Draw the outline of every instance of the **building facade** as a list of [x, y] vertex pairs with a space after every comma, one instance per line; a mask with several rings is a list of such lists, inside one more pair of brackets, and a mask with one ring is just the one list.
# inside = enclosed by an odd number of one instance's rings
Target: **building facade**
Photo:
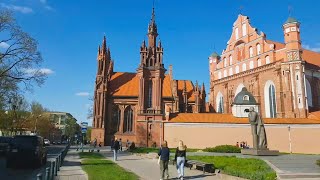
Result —
[[123, 142], [127, 141], [134, 142], [138, 146], [158, 146], [163, 139], [164, 134], [163, 123], [170, 119], [170, 113], [177, 113], [181, 112], [190, 113], [199, 113], [205, 111], [205, 102], [206, 94], [204, 84], [200, 87], [197, 82], [194, 86], [190, 80], [174, 80], [172, 66], [170, 66], [167, 74], [163, 61], [163, 56], [164, 50], [160, 41], [157, 41], [158, 31], [157, 25], [155, 19], [155, 13], [153, 8], [152, 15], [147, 32], [148, 42], [143, 41], [140, 50], [140, 61], [135, 72], [113, 72], [114, 61], [112, 61], [110, 53], [110, 48], [107, 47], [106, 38], [103, 39], [102, 46], [98, 48], [98, 69], [96, 77], [94, 97], [93, 127], [91, 138], [95, 138], [106, 145], [110, 145], [111, 139], [115, 137], [119, 139], [121, 138]]
[[262, 117], [267, 118], [307, 118], [310, 112], [319, 110], [320, 105], [319, 96], [320, 75], [319, 71], [320, 63], [320, 54], [315, 52], [304, 49], [301, 45], [300, 30], [300, 22], [293, 18], [289, 18], [283, 25], [284, 43], [268, 40], [266, 34], [251, 26], [250, 19], [246, 16], [240, 14], [233, 25], [231, 37], [221, 55], [214, 53], [209, 57], [210, 83], [210, 94], [209, 101], [211, 112], [224, 113], [232, 113], [234, 99], [244, 86], [252, 94], [259, 107]]

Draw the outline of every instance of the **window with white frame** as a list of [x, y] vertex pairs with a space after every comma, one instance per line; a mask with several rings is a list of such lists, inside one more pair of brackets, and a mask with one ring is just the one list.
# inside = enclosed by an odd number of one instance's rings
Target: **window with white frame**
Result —
[[239, 39], [239, 35], [238, 28], [236, 28], [235, 31], [235, 36], [236, 40]]
[[245, 36], [246, 35], [247, 27], [246, 29], [246, 24], [242, 24], [242, 36]]
[[249, 68], [252, 69], [254, 68], [254, 62], [251, 60], [249, 64]]
[[218, 72], [218, 79], [221, 79], [222, 73], [220, 72]]
[[235, 69], [236, 74], [239, 73], [239, 66], [237, 65]]
[[249, 47], [249, 54], [250, 58], [253, 57], [253, 48], [251, 47]]
[[230, 55], [229, 58], [229, 64], [232, 65], [233, 63], [232, 55]]
[[257, 54], [258, 56], [261, 52], [261, 48], [260, 44], [257, 44]]
[[232, 76], [233, 74], [233, 69], [231, 67], [229, 70], [229, 75]]
[[243, 63], [242, 66], [242, 71], [246, 71], [246, 63]]
[[269, 64], [270, 62], [270, 57], [268, 56], [265, 57], [266, 61], [266, 64]]
[[257, 61], [257, 63], [258, 67], [262, 65], [260, 57]]
[[227, 60], [228, 59], [224, 58], [224, 67], [228, 66], [227, 65]]

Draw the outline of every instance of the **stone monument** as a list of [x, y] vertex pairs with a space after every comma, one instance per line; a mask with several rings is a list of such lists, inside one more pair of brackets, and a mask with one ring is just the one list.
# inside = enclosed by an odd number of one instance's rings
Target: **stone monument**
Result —
[[279, 151], [277, 150], [269, 150], [267, 147], [267, 138], [265, 130], [263, 121], [258, 112], [255, 112], [253, 107], [250, 107], [248, 116], [249, 122], [251, 126], [251, 131], [253, 139], [253, 148], [246, 149], [242, 149], [241, 152], [242, 154], [255, 155], [263, 155], [267, 156], [268, 155], [272, 156], [279, 155]]

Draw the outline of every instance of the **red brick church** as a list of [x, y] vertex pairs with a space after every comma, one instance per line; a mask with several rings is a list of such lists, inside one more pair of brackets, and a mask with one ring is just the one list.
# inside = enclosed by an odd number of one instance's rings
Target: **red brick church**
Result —
[[158, 146], [163, 139], [164, 135], [164, 127], [163, 123], [169, 120], [169, 114], [182, 112], [187, 113], [199, 113], [205, 111], [205, 104], [206, 94], [204, 84], [200, 87], [197, 82], [194, 86], [190, 80], [174, 80], [171, 65], [167, 74], [163, 61], [163, 56], [164, 50], [160, 41], [157, 41], [158, 31], [155, 19], [155, 13], [153, 8], [151, 21], [148, 26], [148, 44], [143, 40], [140, 50], [140, 61], [135, 72], [113, 72], [114, 63], [110, 54], [110, 48], [108, 48], [105, 36], [102, 43], [98, 50], [98, 67], [95, 84], [94, 101], [94, 112], [93, 126], [91, 138], [97, 138], [98, 142], [102, 142], [106, 145], [109, 145], [112, 138], [116, 137], [124, 142], [128, 140], [139, 146], [150, 146], [154, 145]]

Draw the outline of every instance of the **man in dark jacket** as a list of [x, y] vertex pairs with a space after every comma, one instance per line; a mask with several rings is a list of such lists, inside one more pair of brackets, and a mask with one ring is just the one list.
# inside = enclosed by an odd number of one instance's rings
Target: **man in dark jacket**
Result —
[[167, 144], [167, 141], [164, 141], [160, 149], [159, 150], [158, 154], [160, 157], [160, 170], [161, 180], [163, 180], [165, 175], [166, 175], [166, 179], [170, 178], [169, 177], [168, 168], [169, 159], [170, 155], [170, 151]]
[[114, 161], [117, 161], [117, 154], [120, 147], [119, 142], [117, 139], [118, 138], [116, 138], [113, 145], [114, 157]]

